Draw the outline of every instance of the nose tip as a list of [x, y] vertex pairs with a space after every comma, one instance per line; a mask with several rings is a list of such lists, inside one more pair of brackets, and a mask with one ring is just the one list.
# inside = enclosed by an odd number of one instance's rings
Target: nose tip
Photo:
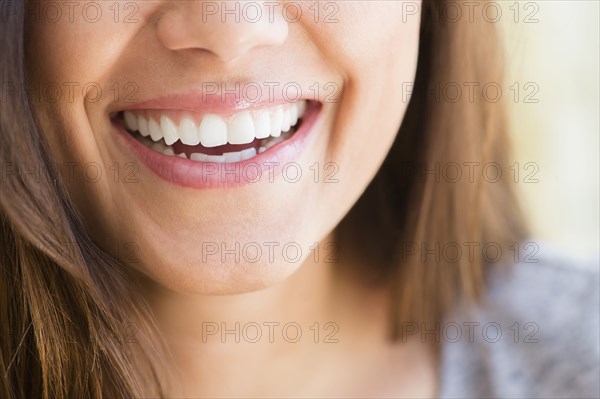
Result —
[[210, 53], [225, 63], [229, 63], [245, 55], [255, 48], [281, 45], [287, 39], [289, 27], [287, 23], [280, 13], [269, 12], [265, 4], [261, 2], [234, 1], [220, 2], [192, 0], [192, 1], [174, 1], [169, 8], [162, 13], [157, 25], [157, 35], [163, 46], [171, 50], [178, 51], [195, 49]]

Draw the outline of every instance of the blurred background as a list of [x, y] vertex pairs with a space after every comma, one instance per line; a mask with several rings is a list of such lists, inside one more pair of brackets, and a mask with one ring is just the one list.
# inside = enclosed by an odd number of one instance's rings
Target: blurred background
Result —
[[[497, 1], [501, 5], [503, 16], [500, 23], [505, 39], [507, 62], [506, 95], [519, 94], [519, 98], [510, 100], [515, 161], [520, 163], [521, 178], [518, 186], [524, 208], [531, 222], [535, 238], [550, 246], [569, 251], [573, 256], [587, 259], [599, 257], [600, 200], [599, 195], [600, 102], [599, 27], [600, 1], [561, 0], [521, 1]], [[526, 183], [524, 177], [536, 169], [538, 182]]]

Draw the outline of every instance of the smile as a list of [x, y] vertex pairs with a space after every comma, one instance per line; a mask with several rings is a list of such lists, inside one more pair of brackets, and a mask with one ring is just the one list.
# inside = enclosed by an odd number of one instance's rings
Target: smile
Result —
[[[321, 106], [319, 102], [303, 99], [295, 102], [284, 102], [256, 108], [216, 113], [204, 113], [198, 110], [162, 108], [137, 108], [123, 110], [110, 115], [112, 122], [133, 153], [152, 171], [164, 179], [188, 187], [196, 188], [215, 187], [226, 187], [250, 181], [255, 182], [265, 169], [295, 160], [303, 146], [304, 140], [318, 116]], [[251, 174], [237, 177], [232, 170]], [[240, 168], [252, 164], [252, 173]], [[219, 174], [220, 168], [227, 172], [225, 176]]]
[[194, 161], [224, 163], [238, 162], [249, 159], [290, 138], [295, 132], [298, 125], [306, 110], [306, 99], [297, 102], [271, 107], [256, 111], [244, 111], [225, 117], [214, 114], [207, 114], [199, 117], [186, 113], [144, 110], [123, 112], [123, 118], [128, 132], [150, 149], [168, 156], [176, 156]]

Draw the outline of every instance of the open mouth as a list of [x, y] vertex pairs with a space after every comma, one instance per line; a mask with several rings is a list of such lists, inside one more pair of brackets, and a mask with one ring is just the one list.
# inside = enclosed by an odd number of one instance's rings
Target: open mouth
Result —
[[281, 104], [257, 110], [242, 111], [226, 116], [211, 114], [197, 115], [180, 111], [158, 109], [154, 110], [130, 110], [118, 112], [114, 117], [116, 122], [122, 125], [129, 134], [145, 146], [154, 151], [170, 157], [179, 157], [199, 162], [229, 163], [245, 161], [252, 158], [274, 146], [291, 138], [301, 126], [307, 110], [313, 105], [311, 101], [301, 100], [296, 102]]

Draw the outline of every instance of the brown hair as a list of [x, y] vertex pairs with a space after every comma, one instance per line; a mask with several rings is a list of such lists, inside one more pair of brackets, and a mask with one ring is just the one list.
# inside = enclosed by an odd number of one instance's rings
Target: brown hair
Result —
[[[354, 256], [364, 259], [359, 264], [368, 267], [373, 264], [384, 266], [376, 269], [361, 270], [361, 275], [390, 282], [392, 296], [392, 337], [398, 337], [400, 322], [436, 323], [461, 299], [473, 304], [479, 300], [485, 285], [484, 274], [486, 260], [484, 256], [453, 255], [451, 263], [438, 260], [425, 251], [440, 252], [444, 246], [460, 247], [465, 251], [478, 245], [478, 254], [482, 254], [481, 247], [492, 244], [506, 254], [510, 246], [526, 237], [527, 228], [516, 200], [512, 181], [505, 173], [509, 166], [510, 146], [504, 104], [496, 98], [468, 94], [468, 84], [502, 86], [504, 73], [502, 48], [496, 25], [479, 17], [451, 19], [449, 5], [461, 5], [460, 1], [423, 1], [418, 64], [412, 95], [400, 129], [392, 148], [375, 178], [338, 228], [338, 236], [344, 248], [361, 248]], [[481, 178], [484, 165], [497, 166], [504, 175], [501, 179]], [[462, 169], [463, 177], [443, 176], [444, 168]], [[444, 88], [462, 86], [462, 96], [454, 94], [444, 97]], [[465, 176], [476, 167], [479, 176]]]
[[[117, 260], [98, 247], [88, 235], [58, 173], [52, 166], [52, 159], [26, 97], [10, 96], [2, 105], [0, 116], [0, 162], [3, 168], [0, 196], [0, 393], [4, 398], [37, 397], [51, 398], [160, 396], [160, 360], [152, 346], [159, 342], [152, 338], [151, 326], [142, 328], [145, 333], [136, 335], [138, 342], [122, 343], [122, 327], [134, 321], [140, 328], [151, 319], [148, 309], [131, 305], [143, 303], [136, 291]], [[496, 242], [506, 246], [524, 235], [524, 231], [508, 180], [504, 179], [492, 184], [464, 179], [457, 183], [437, 181], [432, 174], [405, 173], [407, 165], [430, 165], [434, 162], [496, 162], [506, 166], [508, 148], [505, 118], [500, 104], [477, 99], [474, 103], [438, 101], [426, 92], [438, 82], [502, 82], [502, 64], [494, 25], [476, 18], [474, 23], [465, 18], [455, 22], [446, 20], [441, 9], [445, 1], [424, 0], [418, 66], [414, 91], [404, 121], [391, 151], [377, 176], [337, 230], [342, 244], [359, 243], [360, 255], [380, 266], [378, 276], [392, 282], [395, 325], [405, 320], [440, 319], [460, 297], [476, 300], [483, 288], [484, 260], [479, 257], [473, 261], [463, 257], [451, 264], [404, 259], [400, 254], [404, 243]], [[1, 82], [27, 83], [24, 50], [25, 23], [22, 17], [7, 18], [0, 25], [0, 39], [3, 56], [0, 66]], [[24, 162], [42, 170], [46, 178], [20, 172]], [[1, 9], [11, 0], [0, 0]], [[67, 242], [71, 244], [68, 253], [63, 250]]]

